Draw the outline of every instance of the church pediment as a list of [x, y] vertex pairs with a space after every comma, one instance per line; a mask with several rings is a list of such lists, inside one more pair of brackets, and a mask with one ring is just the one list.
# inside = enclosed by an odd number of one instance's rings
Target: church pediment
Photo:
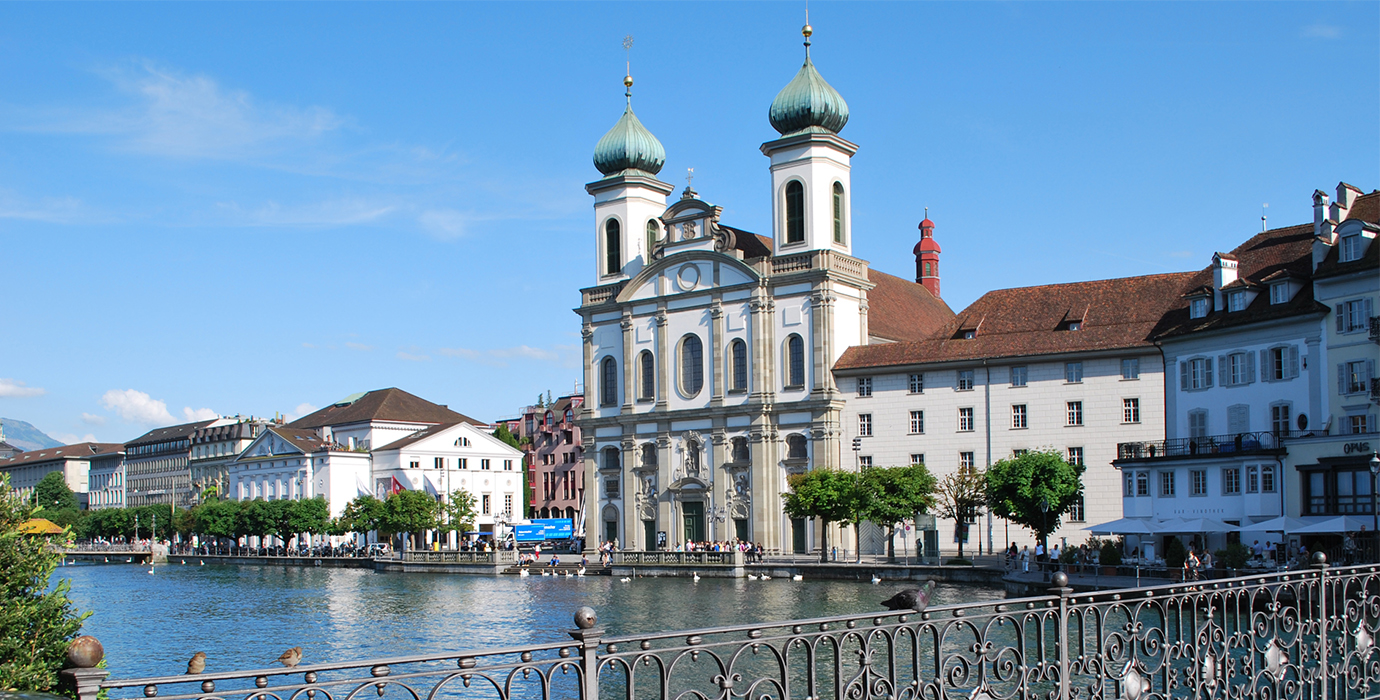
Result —
[[649, 299], [664, 296], [704, 292], [711, 289], [757, 282], [760, 277], [756, 271], [735, 257], [723, 253], [707, 250], [688, 250], [663, 257], [644, 269], [624, 286], [618, 297], [619, 302]]
[[671, 484], [668, 488], [671, 491], [680, 494], [694, 494], [707, 492], [709, 488], [708, 484], [700, 479], [695, 477], [684, 477]]

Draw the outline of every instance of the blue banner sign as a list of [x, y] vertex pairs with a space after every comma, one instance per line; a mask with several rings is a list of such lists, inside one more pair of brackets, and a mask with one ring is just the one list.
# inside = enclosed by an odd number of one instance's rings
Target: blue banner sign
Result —
[[514, 525], [515, 540], [519, 542], [537, 542], [552, 539], [566, 539], [571, 537], [573, 533], [573, 524], [572, 519], [532, 519], [529, 524], [523, 523]]

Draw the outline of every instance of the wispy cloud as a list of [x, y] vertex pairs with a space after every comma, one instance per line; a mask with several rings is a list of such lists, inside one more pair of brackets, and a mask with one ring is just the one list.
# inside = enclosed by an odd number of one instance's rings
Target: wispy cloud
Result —
[[83, 412], [80, 417], [82, 422], [89, 425], [100, 426], [105, 425], [107, 421], [106, 417], [101, 415]]
[[469, 219], [465, 214], [453, 209], [429, 209], [418, 215], [418, 221], [423, 230], [435, 237], [444, 240], [462, 237], [466, 232]]
[[499, 367], [508, 367], [510, 360], [528, 360], [544, 362], [559, 362], [564, 366], [571, 366], [571, 360], [578, 360], [578, 347], [571, 345], [556, 345], [549, 349], [535, 348], [524, 344], [515, 347], [487, 349], [482, 351], [466, 348], [441, 348], [436, 351], [440, 355], [468, 360], [488, 366]]
[[80, 436], [73, 433], [53, 433], [52, 437], [65, 445], [69, 445], [87, 442], [99, 442], [95, 435], [90, 433]]
[[416, 354], [403, 351], [398, 351], [395, 356], [400, 360], [416, 362], [423, 362], [431, 360], [430, 356], [423, 354]]
[[0, 219], [24, 220], [64, 224], [111, 221], [111, 217], [98, 214], [85, 205], [81, 200], [73, 197], [43, 197], [35, 199], [26, 198], [10, 191], [0, 190]]
[[353, 342], [344, 342], [345, 347], [355, 350], [365, 352], [372, 351], [374, 346]]
[[1340, 38], [1342, 34], [1342, 27], [1320, 22], [1316, 22], [1303, 28], [1302, 33], [1305, 38], [1327, 39], [1328, 40]]
[[46, 394], [46, 389], [27, 386], [25, 382], [12, 379], [13, 378], [0, 378], [0, 398], [24, 398], [40, 396]]
[[235, 202], [221, 202], [216, 205], [219, 214], [224, 217], [227, 224], [273, 227], [335, 227], [367, 224], [377, 222], [397, 210], [397, 206], [358, 199], [334, 199], [309, 204], [285, 205], [272, 201], [250, 209], [245, 209]]

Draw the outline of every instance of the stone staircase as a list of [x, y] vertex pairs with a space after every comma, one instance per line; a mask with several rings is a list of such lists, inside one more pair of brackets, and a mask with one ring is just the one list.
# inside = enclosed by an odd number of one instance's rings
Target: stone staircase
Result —
[[[552, 568], [549, 563], [533, 564], [522, 566], [516, 565], [506, 568], [502, 573], [506, 575], [520, 575], [520, 570], [527, 569], [530, 576], [541, 576], [542, 572], [553, 573], [558, 576], [565, 576], [567, 572], [574, 576], [582, 566], [578, 563], [564, 563]], [[610, 576], [610, 569], [599, 565], [594, 562], [585, 567], [585, 576]]]

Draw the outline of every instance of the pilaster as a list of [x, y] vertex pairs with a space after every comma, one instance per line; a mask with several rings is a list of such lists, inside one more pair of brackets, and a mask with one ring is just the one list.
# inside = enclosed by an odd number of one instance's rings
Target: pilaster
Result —
[[635, 397], [635, 369], [633, 324], [631, 314], [631, 307], [627, 306], [623, 311], [623, 316], [620, 322], [623, 342], [623, 360], [622, 364], [623, 396], [621, 414], [632, 414]]
[[725, 336], [723, 312], [720, 294], [716, 292], [711, 303], [710, 312], [711, 321], [709, 334], [711, 366], [710, 371], [706, 373], [711, 389], [711, 397], [710, 406], [719, 408], [723, 403], [726, 380], [725, 351], [722, 340]]

